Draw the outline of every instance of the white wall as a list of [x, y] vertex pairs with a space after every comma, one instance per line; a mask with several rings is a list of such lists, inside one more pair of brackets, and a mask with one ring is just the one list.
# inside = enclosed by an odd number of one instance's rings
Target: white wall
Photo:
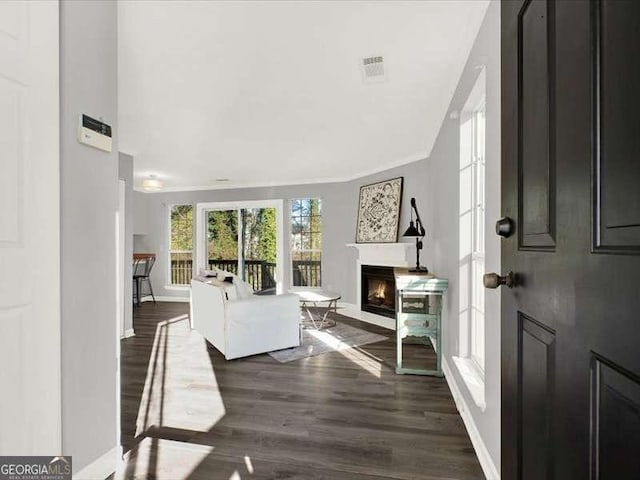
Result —
[[451, 280], [444, 307], [444, 342], [443, 351], [450, 374], [447, 379], [455, 393], [460, 395], [457, 401], [469, 430], [477, 429], [476, 448], [490, 479], [500, 469], [500, 294], [499, 290], [485, 290], [485, 397], [486, 409], [482, 410], [474, 401], [453, 359], [460, 354], [460, 322], [459, 221], [459, 118], [450, 118], [450, 113], [461, 111], [482, 67], [486, 67], [486, 236], [486, 272], [500, 272], [500, 240], [495, 234], [494, 223], [500, 216], [500, 4], [494, 0], [489, 7], [459, 82], [427, 166], [429, 204], [433, 206], [428, 212], [427, 222], [432, 228], [433, 234], [426, 247], [436, 273]]
[[[117, 100], [117, 4], [111, 1], [91, 1], [61, 0], [60, 5], [61, 154], [61, 289], [62, 357], [62, 438], [63, 454], [73, 456], [74, 473], [117, 446], [116, 383], [116, 213], [118, 205]], [[79, 144], [77, 140], [78, 117], [82, 113], [99, 118], [112, 125], [116, 136], [112, 153], [107, 153]]]
[[123, 277], [125, 282], [124, 289], [124, 332], [133, 329], [132, 296], [133, 291], [132, 282], [133, 229], [133, 156], [120, 152], [119, 155], [119, 179], [125, 181], [126, 186], [125, 197], [125, 239]]

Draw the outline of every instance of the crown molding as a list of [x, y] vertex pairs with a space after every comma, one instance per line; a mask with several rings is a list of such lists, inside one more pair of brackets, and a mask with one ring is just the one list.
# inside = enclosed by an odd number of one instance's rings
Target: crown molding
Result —
[[261, 188], [302, 185], [336, 183], [344, 183], [356, 180], [409, 164], [428, 159], [426, 152], [420, 152], [415, 154], [393, 162], [380, 166], [363, 170], [354, 175], [338, 177], [323, 177], [312, 179], [303, 179], [280, 182], [276, 181], [236, 183], [209, 185], [199, 185], [180, 187], [165, 187], [159, 191], [144, 191], [141, 186], [135, 185], [134, 190], [141, 193], [150, 194], [197, 191]]

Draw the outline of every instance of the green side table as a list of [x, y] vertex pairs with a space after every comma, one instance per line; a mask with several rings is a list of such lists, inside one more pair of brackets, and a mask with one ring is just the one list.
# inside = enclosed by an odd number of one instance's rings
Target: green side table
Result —
[[[404, 269], [395, 269], [397, 295], [396, 323], [397, 358], [396, 367], [396, 373], [422, 375], [443, 376], [441, 359], [442, 355], [441, 343], [442, 339], [442, 322], [441, 317], [443, 296], [448, 287], [448, 280], [421, 273], [414, 273]], [[432, 345], [436, 354], [436, 369], [405, 368], [403, 360], [403, 339], [408, 337], [414, 338], [426, 346]]]

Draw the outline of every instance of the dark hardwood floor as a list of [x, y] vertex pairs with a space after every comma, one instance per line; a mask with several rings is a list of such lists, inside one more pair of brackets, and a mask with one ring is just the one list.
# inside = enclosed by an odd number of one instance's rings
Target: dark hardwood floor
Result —
[[[265, 354], [228, 362], [196, 332], [189, 329], [188, 303], [146, 303], [135, 309], [134, 326], [136, 336], [122, 341], [122, 439], [126, 453], [125, 464], [112, 478], [185, 479], [332, 479], [475, 479], [484, 477], [445, 380], [433, 377], [403, 376], [394, 374], [395, 342], [391, 339], [341, 352], [334, 352], [282, 364]], [[338, 320], [387, 336], [393, 332], [340, 316]], [[415, 355], [429, 355], [426, 349], [416, 347]]]

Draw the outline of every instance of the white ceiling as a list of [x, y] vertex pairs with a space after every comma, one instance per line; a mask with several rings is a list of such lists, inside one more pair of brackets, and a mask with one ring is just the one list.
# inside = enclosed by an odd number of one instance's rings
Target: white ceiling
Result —
[[[170, 190], [287, 184], [347, 180], [429, 156], [489, 0], [422, 2], [372, 1], [261, 1], [243, 2], [123, 1], [119, 2], [119, 110], [120, 150], [134, 155], [137, 187], [149, 174], [156, 174]], [[360, 67], [362, 57], [383, 56], [387, 77], [383, 83], [364, 83]]]

